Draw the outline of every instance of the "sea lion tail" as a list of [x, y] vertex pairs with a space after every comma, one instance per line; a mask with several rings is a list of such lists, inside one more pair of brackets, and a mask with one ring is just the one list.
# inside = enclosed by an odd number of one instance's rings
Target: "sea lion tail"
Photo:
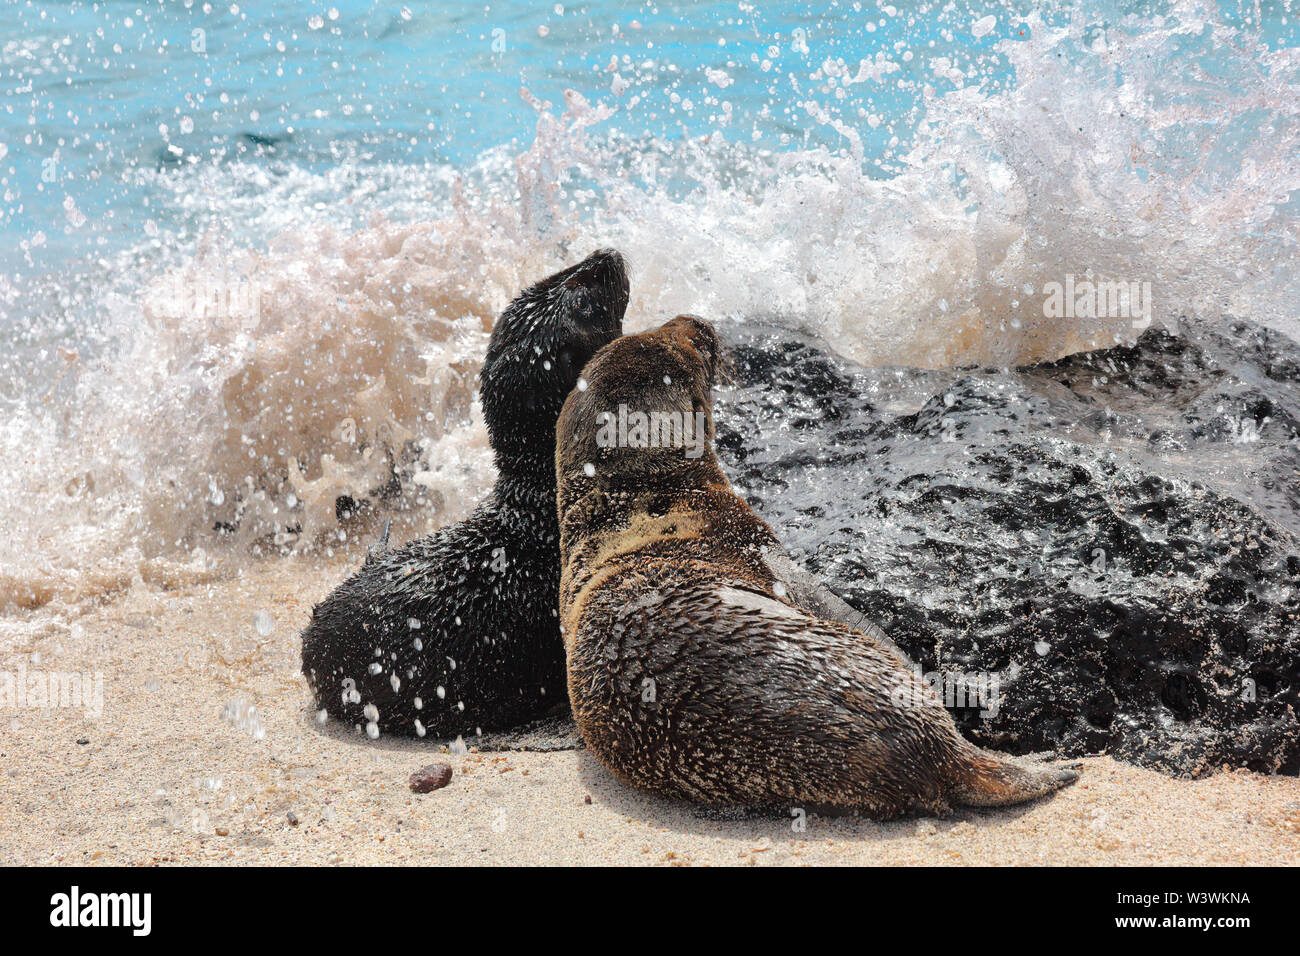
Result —
[[1031, 800], [1067, 786], [1080, 777], [1080, 764], [1068, 765], [1014, 761], [971, 746], [963, 751], [958, 780], [950, 792], [951, 802], [966, 806], [988, 807], [1007, 806]]

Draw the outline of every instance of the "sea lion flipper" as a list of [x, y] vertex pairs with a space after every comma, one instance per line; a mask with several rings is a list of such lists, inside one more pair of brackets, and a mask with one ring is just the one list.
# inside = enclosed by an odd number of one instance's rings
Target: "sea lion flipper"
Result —
[[1075, 782], [1080, 776], [1079, 764], [1030, 764], [1001, 757], [970, 745], [964, 749], [965, 765], [964, 772], [949, 794], [952, 802], [966, 806], [992, 807], [1016, 804], [1045, 795]]
[[911, 660], [885, 633], [880, 627], [837, 595], [816, 576], [800, 567], [788, 554], [778, 547], [771, 547], [763, 552], [764, 562], [777, 580], [784, 585], [789, 599], [796, 606], [821, 619], [837, 621], [866, 634], [900, 658], [904, 666], [911, 667]]

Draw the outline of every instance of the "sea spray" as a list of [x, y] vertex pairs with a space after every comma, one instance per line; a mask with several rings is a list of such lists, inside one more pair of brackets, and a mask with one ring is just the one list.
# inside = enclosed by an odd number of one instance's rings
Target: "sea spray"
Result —
[[[345, 146], [329, 167], [243, 154], [216, 161], [133, 168], [124, 177], [207, 225], [194, 234], [141, 216], [135, 249], [105, 254], [72, 278], [16, 276], [0, 284], [4, 315], [48, 314], [15, 348], [30, 373], [4, 382], [11, 413], [1, 422], [6, 533], [0, 547], [0, 605], [18, 615], [138, 586], [175, 586], [210, 576], [250, 555], [352, 546], [347, 523], [370, 509], [395, 513], [399, 534], [420, 533], [466, 514], [493, 476], [473, 380], [493, 317], [518, 288], [603, 244], [621, 248], [633, 266], [629, 331], [689, 310], [728, 322], [771, 321], [812, 332], [837, 352], [867, 365], [1016, 365], [1134, 339], [1132, 318], [1044, 314], [1049, 287], [1071, 276], [1149, 284], [1152, 323], [1171, 328], [1182, 315], [1246, 315], [1295, 335], [1296, 274], [1277, 265], [1294, 257], [1297, 122], [1295, 49], [1274, 49], [1199, 4], [1178, 3], [1163, 17], [1119, 17], [1106, 24], [999, 15], [983, 57], [1012, 64], [1013, 82], [986, 85], [971, 66], [893, 46], [857, 63], [821, 55], [788, 61], [772, 100], [844, 146], [752, 147], [743, 136], [642, 136], [635, 94], [596, 99], [571, 92], [560, 108], [529, 92], [538, 131], [528, 147], [500, 146], [469, 165], [381, 163]], [[880, 115], [843, 106], [837, 92], [870, 93], [892, 83], [923, 91], [915, 133], [873, 157]], [[721, 96], [734, 96], [748, 74], [732, 67], [729, 86], [707, 85]]]

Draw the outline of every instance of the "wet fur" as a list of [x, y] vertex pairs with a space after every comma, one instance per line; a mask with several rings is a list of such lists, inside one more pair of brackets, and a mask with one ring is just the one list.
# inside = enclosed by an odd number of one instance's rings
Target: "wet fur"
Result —
[[480, 380], [480, 393], [499, 475], [489, 499], [466, 520], [394, 550], [377, 549], [359, 570], [317, 606], [303, 636], [302, 663], [317, 702], [331, 717], [392, 733], [444, 737], [512, 727], [565, 705], [564, 657], [557, 616], [559, 560], [553, 457], [555, 419], [585, 362], [619, 333], [628, 298], [627, 270], [619, 253], [603, 250], [522, 292], [505, 310], [494, 327]]
[[563, 570], [560, 603], [570, 701], [584, 740], [601, 762], [625, 782], [663, 795], [716, 805], [774, 805], [854, 809], [882, 819], [917, 809], [942, 812], [952, 804], [1005, 805], [1048, 793], [1078, 777], [1072, 769], [1019, 763], [980, 750], [961, 737], [945, 708], [925, 702], [925, 688], [878, 629], [862, 630], [817, 616], [813, 603], [798, 600], [765, 555], [782, 552], [771, 529], [731, 489], [712, 452], [691, 460], [678, 448], [603, 448], [595, 441], [600, 415], [623, 404], [642, 410], [706, 412], [712, 439], [711, 387], [720, 349], [716, 334], [703, 320], [680, 316], [654, 331], [621, 339], [604, 348], [583, 372], [589, 388], [571, 395], [559, 419], [556, 454]]

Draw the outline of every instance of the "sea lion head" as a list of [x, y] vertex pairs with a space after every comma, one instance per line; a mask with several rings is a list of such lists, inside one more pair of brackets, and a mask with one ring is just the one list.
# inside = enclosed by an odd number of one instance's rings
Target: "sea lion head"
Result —
[[681, 315], [652, 330], [618, 339], [601, 350], [584, 370], [576, 388], [568, 397], [557, 427], [557, 469], [561, 480], [655, 480], [671, 473], [693, 473], [703, 469], [711, 474], [718, 467], [711, 451], [714, 434], [712, 390], [722, 362], [720, 341], [712, 325], [697, 316]]
[[501, 471], [539, 471], [549, 480], [556, 417], [585, 364], [599, 349], [619, 336], [629, 297], [629, 280], [623, 256], [613, 249], [599, 249], [579, 263], [542, 280], [520, 293], [506, 308], [494, 326], [480, 378], [480, 393], [490, 440]]

